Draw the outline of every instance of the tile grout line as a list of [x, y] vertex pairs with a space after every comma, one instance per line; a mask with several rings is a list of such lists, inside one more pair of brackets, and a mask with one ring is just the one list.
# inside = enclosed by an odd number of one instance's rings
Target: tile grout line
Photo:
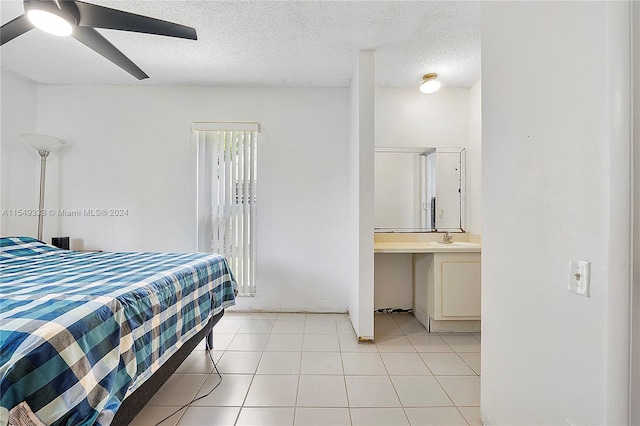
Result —
[[[301, 356], [298, 362], [298, 366], [295, 402], [293, 407], [293, 424], [299, 416], [298, 408], [307, 408], [299, 406], [300, 398], [300, 385], [301, 381], [303, 356], [305, 352], [318, 353], [327, 352], [324, 350], [304, 350], [304, 340], [306, 336], [312, 336], [308, 332], [306, 324], [314, 321], [309, 321], [309, 317], [305, 316], [304, 320], [296, 319], [296, 321], [304, 322], [302, 333], [274, 333], [275, 323], [278, 319], [286, 320], [286, 317], [265, 318], [273, 321], [267, 335], [267, 341], [260, 352], [260, 357], [256, 367], [251, 374], [251, 380], [235, 418], [234, 424], [237, 424], [243, 409], [247, 407], [246, 404], [248, 396], [255, 379], [258, 374], [258, 369], [266, 352], [266, 346], [271, 337], [277, 334], [284, 334], [293, 335], [300, 334], [302, 337], [302, 348], [300, 352]], [[344, 343], [340, 341], [340, 331], [337, 317], [326, 320], [323, 319], [319, 321], [333, 321], [333, 333], [327, 335], [336, 336], [340, 358], [340, 364], [342, 368], [343, 384], [345, 389], [347, 404], [346, 408], [349, 416], [349, 421], [353, 424], [352, 409], [361, 407], [351, 407], [351, 403], [346, 382], [347, 376], [344, 363], [343, 353], [352, 353], [349, 351], [345, 351]], [[407, 332], [395, 318], [392, 318], [396, 326], [402, 331], [402, 335], [407, 339], [413, 351], [409, 352], [405, 352], [401, 351], [396, 353], [413, 353], [418, 355], [422, 363], [436, 380], [439, 386], [456, 409], [456, 412], [463, 417], [465, 423], [471, 424], [461, 411], [461, 407], [477, 408], [477, 406], [459, 406], [454, 403], [450, 395], [444, 388], [432, 370], [421, 355], [414, 343], [408, 338], [415, 334], [407, 334]], [[379, 358], [383, 364], [387, 379], [391, 382], [396, 396], [400, 403], [400, 407], [374, 407], [377, 408], [402, 408], [405, 419], [410, 423], [407, 408], [416, 408], [414, 407], [405, 407], [402, 403], [396, 387], [391, 379], [389, 368], [385, 362], [383, 355], [387, 353], [392, 354], [397, 352], [380, 352], [380, 349], [376, 344], [375, 351], [354, 351], [354, 353], [377, 353]], [[248, 314], [241, 322], [239, 327], [233, 335], [225, 349], [221, 351], [220, 359], [225, 355], [234, 353], [227, 349], [239, 334], [260, 334], [258, 333], [238, 333], [247, 320], [252, 319]], [[464, 375], [471, 377], [480, 377], [466, 360], [438, 333], [435, 333], [455, 355], [456, 353], [457, 359], [462, 360], [465, 365], [474, 372], [474, 375]], [[207, 375], [207, 377], [196, 393], [196, 395], [202, 390], [207, 380], [212, 375], [211, 370]], [[178, 424], [185, 414], [187, 409], [191, 407], [191, 402], [177, 420], [176, 424]], [[480, 344], [482, 340], [470, 333], [465, 333], [471, 336]], [[309, 408], [329, 409], [335, 407], [316, 407], [310, 406]], [[275, 406], [265, 407], [260, 406], [259, 408], [279, 408]], [[413, 327], [407, 325], [406, 329], [413, 330]], [[454, 375], [451, 377], [458, 377], [458, 375]], [[264, 319], [262, 318], [252, 318], [255, 319]]]
[[[304, 326], [303, 328], [303, 332], [302, 347], [300, 353], [300, 358], [298, 368], [298, 374], [296, 388], [296, 394], [294, 408], [293, 423], [291, 424], [295, 425], [295, 423], [297, 412], [298, 402], [300, 390], [300, 383], [302, 368], [302, 355], [303, 351], [302, 350], [304, 347]], [[306, 319], [307, 317], [305, 315], [305, 326], [306, 324]]]
[[[453, 400], [453, 399], [442, 385], [437, 375], [433, 373], [433, 372], [424, 359], [420, 357], [429, 370], [431, 371], [434, 378], [437, 382], [441, 389], [442, 389], [453, 404], [457, 411], [468, 425], [470, 424], [469, 422], [460, 410], [459, 406]], [[441, 333], [437, 333], [438, 337], [444, 341], [451, 349], [455, 353], [457, 357], [463, 361], [478, 377], [479, 375], [475, 371], [460, 355], [440, 334]], [[478, 338], [471, 333], [467, 333], [472, 337], [479, 341], [480, 344], [482, 340], [476, 339]], [[413, 347], [413, 342], [409, 340], [412, 345]], [[464, 377], [462, 376], [456, 376], [451, 377]], [[417, 348], [414, 347], [417, 353]], [[474, 377], [469, 375], [465, 376]], [[406, 409], [405, 412], [406, 415]]]
[[[423, 363], [431, 373], [433, 378], [434, 378], [440, 387], [454, 405], [455, 408], [462, 417], [467, 424], [469, 424], [465, 417], [462, 414], [455, 404], [453, 400], [442, 386], [431, 369], [426, 362], [420, 355], [420, 354], [415, 346], [408, 337], [409, 337], [399, 324], [396, 323], [401, 329], [418, 356]], [[409, 425], [412, 424], [407, 413], [406, 408], [412, 408], [410, 407], [405, 407], [398, 395], [402, 408], [406, 418]], [[439, 337], [457, 354], [453, 348], [440, 336]], [[397, 394], [397, 390], [393, 384], [392, 379], [391, 381]]]
[[[257, 364], [253, 373], [252, 373], [250, 382], [245, 395], [240, 406], [240, 408], [236, 416], [234, 423], [235, 426], [239, 420], [247, 399], [255, 378], [260, 361], [258, 361], [258, 366]], [[260, 359], [262, 359], [262, 355], [261, 354]]]

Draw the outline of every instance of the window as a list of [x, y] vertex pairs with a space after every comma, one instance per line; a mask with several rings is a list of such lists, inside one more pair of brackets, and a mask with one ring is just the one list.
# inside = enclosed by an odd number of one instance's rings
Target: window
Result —
[[218, 253], [225, 256], [238, 282], [238, 294], [242, 296], [254, 296], [256, 292], [256, 229], [255, 225], [256, 205], [257, 136], [259, 127], [258, 123], [194, 123], [193, 127], [198, 149], [198, 245], [200, 251]]

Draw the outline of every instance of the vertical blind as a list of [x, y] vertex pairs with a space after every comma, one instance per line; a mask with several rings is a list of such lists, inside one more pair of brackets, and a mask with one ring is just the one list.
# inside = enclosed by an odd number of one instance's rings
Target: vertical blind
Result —
[[203, 245], [206, 251], [221, 254], [225, 256], [238, 282], [238, 295], [251, 296], [256, 295], [256, 233], [255, 225], [256, 207], [257, 123], [194, 123], [194, 129], [197, 138], [200, 168], [205, 168], [198, 172], [200, 187], [198, 192], [205, 220], [199, 222]]

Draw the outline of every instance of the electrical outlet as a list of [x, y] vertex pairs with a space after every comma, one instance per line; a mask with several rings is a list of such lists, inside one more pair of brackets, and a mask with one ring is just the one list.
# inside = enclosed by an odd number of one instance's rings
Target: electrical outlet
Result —
[[586, 297], [590, 297], [590, 262], [586, 261], [570, 260], [570, 271], [568, 285], [569, 292], [575, 293]]

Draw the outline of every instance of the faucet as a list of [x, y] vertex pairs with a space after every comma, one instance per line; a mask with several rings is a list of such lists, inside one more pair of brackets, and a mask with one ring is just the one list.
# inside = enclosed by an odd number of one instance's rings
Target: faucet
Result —
[[452, 242], [452, 237], [450, 233], [449, 232], [445, 232], [443, 235], [442, 243], [447, 244], [451, 244]]

